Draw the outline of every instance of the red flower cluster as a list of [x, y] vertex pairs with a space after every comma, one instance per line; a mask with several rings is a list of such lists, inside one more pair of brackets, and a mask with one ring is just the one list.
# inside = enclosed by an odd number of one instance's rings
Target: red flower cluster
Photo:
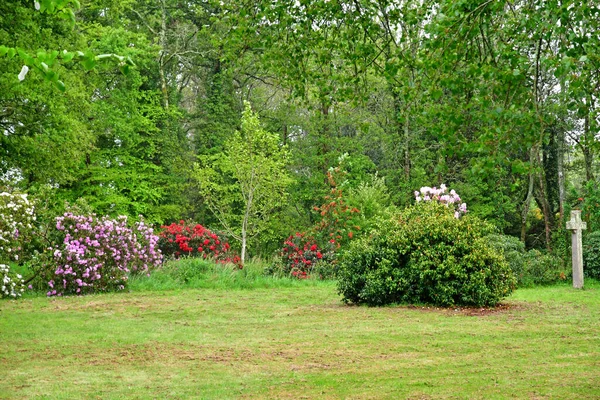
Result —
[[333, 250], [335, 246], [335, 241], [331, 242], [331, 249], [324, 251], [320, 249], [313, 238], [307, 236], [303, 233], [297, 233], [287, 238], [280, 253], [285, 267], [285, 272], [289, 273], [293, 276], [302, 279], [308, 278], [311, 270], [315, 263], [321, 260], [329, 262], [333, 260], [335, 255]]
[[225, 239], [200, 224], [187, 224], [182, 220], [167, 226], [161, 226], [162, 230], [159, 234], [160, 239], [159, 244], [162, 251], [163, 255], [177, 257], [184, 255], [206, 258], [211, 258], [220, 263], [232, 263], [242, 268], [240, 257], [232, 252], [230, 245]]

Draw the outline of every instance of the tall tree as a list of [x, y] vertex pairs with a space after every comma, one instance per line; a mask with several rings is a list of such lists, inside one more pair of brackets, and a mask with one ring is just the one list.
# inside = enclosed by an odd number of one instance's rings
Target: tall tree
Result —
[[277, 136], [263, 129], [256, 114], [251, 111], [250, 104], [246, 102], [241, 128], [227, 145], [225, 153], [214, 156], [205, 156], [196, 169], [196, 177], [201, 195], [208, 206], [231, 236], [240, 242], [242, 263], [246, 260], [248, 240], [259, 234], [265, 227], [268, 220], [286, 203], [286, 188], [291, 183], [286, 168], [288, 157], [286, 148], [281, 145]]

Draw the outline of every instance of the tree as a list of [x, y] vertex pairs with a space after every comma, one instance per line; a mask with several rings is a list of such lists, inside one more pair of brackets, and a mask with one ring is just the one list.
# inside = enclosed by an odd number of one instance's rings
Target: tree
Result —
[[[79, 62], [87, 70], [93, 69], [99, 61], [108, 60], [116, 60], [122, 72], [126, 74], [134, 63], [130, 58], [111, 53], [97, 55], [89, 51], [69, 51], [65, 49], [61, 51], [56, 49], [48, 50], [38, 50], [34, 55], [33, 50], [20, 47], [8, 47], [0, 40], [0, 57], [6, 56], [9, 60], [17, 55], [23, 64], [18, 77], [20, 81], [24, 80], [31, 68], [37, 71], [48, 81], [53, 82], [58, 89], [64, 92], [66, 88], [65, 83], [59, 79], [59, 74], [57, 70], [59, 65], [67, 65], [73, 62]], [[59, 18], [67, 21], [66, 26], [71, 28], [75, 25], [76, 19], [74, 10], [81, 8], [78, 0], [34, 0], [32, 7], [44, 14], [55, 15]], [[18, 5], [8, 4], [9, 14], [16, 13]]]
[[242, 264], [245, 260], [248, 239], [254, 237], [264, 229], [266, 223], [283, 204], [287, 195], [286, 188], [291, 182], [286, 169], [288, 158], [287, 147], [280, 145], [278, 136], [263, 129], [257, 116], [252, 110], [249, 103], [245, 101], [245, 108], [242, 115], [241, 130], [236, 132], [232, 139], [227, 143], [225, 153], [201, 157], [201, 163], [196, 165], [195, 177], [198, 183], [200, 193], [209, 209], [213, 212], [228, 233], [241, 243], [241, 254]]

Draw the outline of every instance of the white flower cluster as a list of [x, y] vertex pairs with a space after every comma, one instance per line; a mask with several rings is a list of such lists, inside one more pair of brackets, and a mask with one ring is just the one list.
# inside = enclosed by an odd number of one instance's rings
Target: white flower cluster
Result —
[[467, 207], [466, 203], [461, 203], [461, 199], [455, 190], [450, 190], [449, 194], [446, 194], [447, 188], [445, 184], [441, 184], [439, 189], [435, 187], [423, 187], [418, 191], [414, 192], [417, 203], [423, 201], [436, 201], [450, 207], [451, 204], [453, 208], [459, 206], [455, 209], [454, 216], [458, 218], [467, 212]]
[[5, 255], [14, 260], [18, 260], [19, 243], [25, 234], [29, 235], [33, 228], [33, 224], [36, 219], [33, 205], [28, 199], [26, 194], [3, 192], [0, 193], [0, 257]]
[[22, 293], [25, 289], [25, 285], [21, 275], [17, 274], [12, 274], [9, 266], [4, 264], [0, 264], [0, 297], [7, 298], [16, 298], [20, 297]]

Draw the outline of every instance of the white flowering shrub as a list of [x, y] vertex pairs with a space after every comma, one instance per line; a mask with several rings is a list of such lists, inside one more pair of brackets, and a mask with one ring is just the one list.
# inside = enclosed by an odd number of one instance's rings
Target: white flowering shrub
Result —
[[24, 244], [32, 239], [34, 230], [34, 226], [36, 218], [33, 205], [28, 199], [26, 194], [5, 192], [0, 192], [0, 261], [18, 261]]
[[13, 273], [8, 265], [0, 264], [0, 298], [16, 298], [20, 297], [22, 293], [25, 289], [25, 285], [21, 275]]
[[435, 187], [423, 187], [418, 191], [414, 192], [417, 203], [422, 202], [434, 201], [444, 205], [450, 208], [454, 211], [454, 217], [458, 218], [467, 212], [467, 207], [466, 203], [461, 203], [461, 199], [454, 189], [447, 193], [448, 189], [445, 184], [441, 184], [439, 189]]

